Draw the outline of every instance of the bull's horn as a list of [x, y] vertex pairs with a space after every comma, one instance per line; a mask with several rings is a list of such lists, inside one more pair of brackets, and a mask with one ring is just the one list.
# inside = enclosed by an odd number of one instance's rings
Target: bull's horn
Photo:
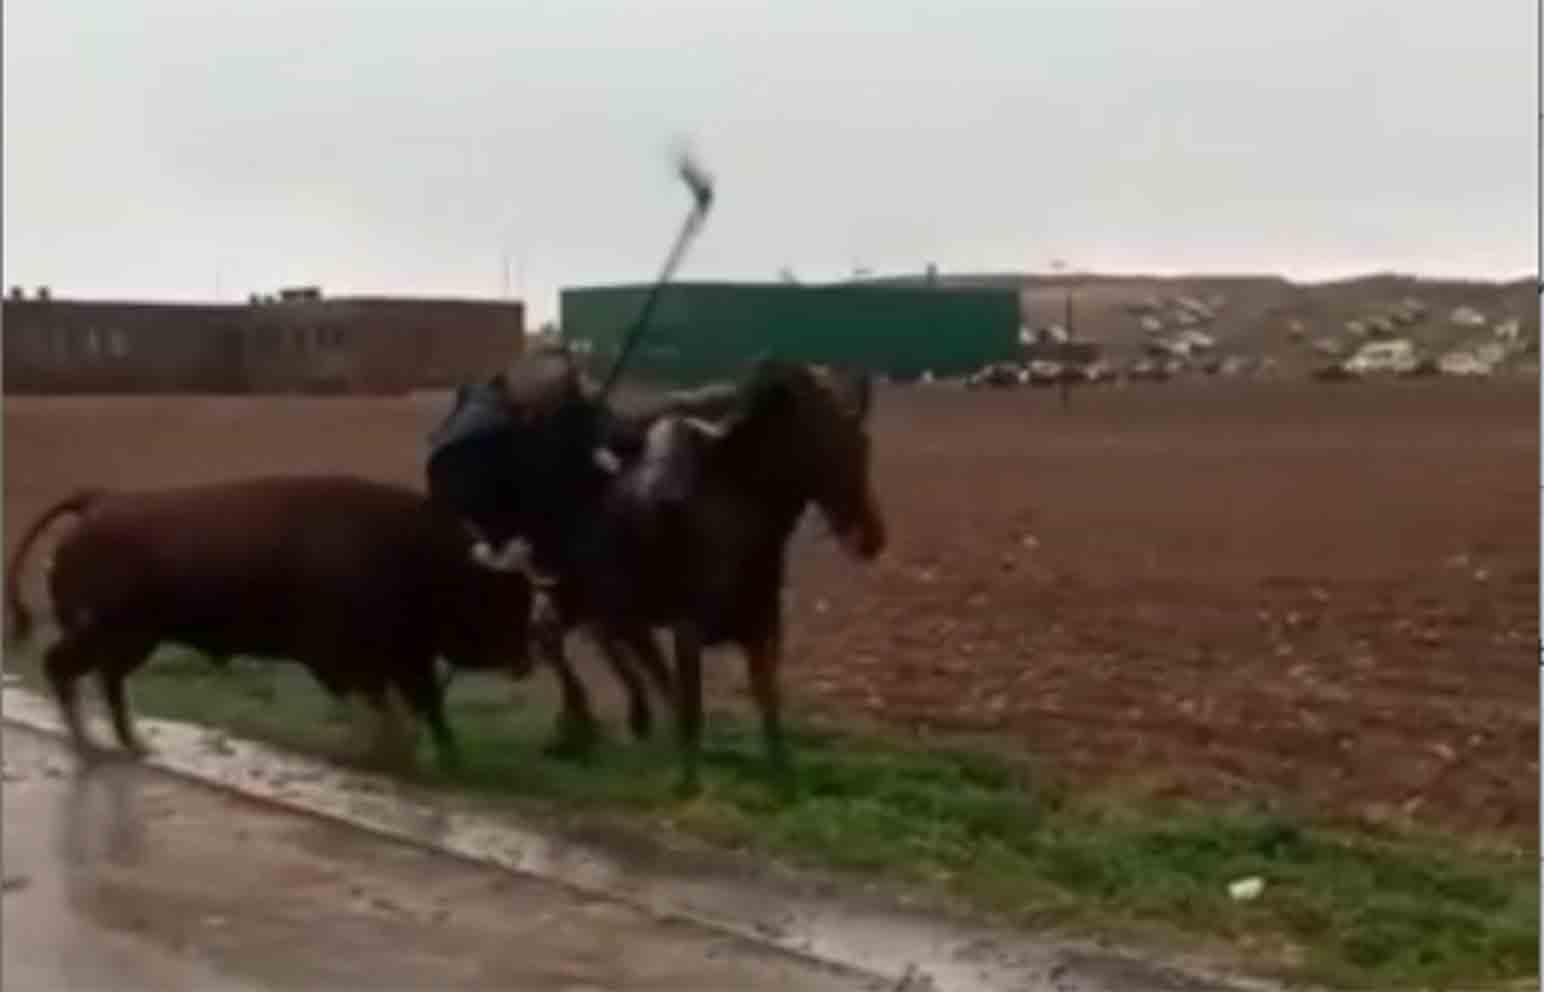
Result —
[[618, 474], [622, 466], [621, 459], [613, 452], [605, 448], [596, 448], [593, 453], [593, 460], [595, 465], [607, 474], [612, 475]]
[[493, 571], [505, 573], [525, 572], [530, 568], [531, 556], [531, 548], [528, 542], [515, 538], [508, 541], [500, 551], [494, 552], [491, 546], [485, 541], [478, 542], [471, 550], [471, 557], [478, 565]]
[[729, 432], [725, 425], [699, 418], [688, 417], [683, 420], [689, 427], [709, 438], [715, 440], [722, 440]]

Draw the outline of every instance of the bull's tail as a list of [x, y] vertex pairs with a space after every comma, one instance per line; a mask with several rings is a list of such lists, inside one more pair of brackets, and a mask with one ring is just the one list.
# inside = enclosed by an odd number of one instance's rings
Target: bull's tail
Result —
[[32, 524], [18, 545], [9, 562], [5, 582], [7, 625], [6, 643], [13, 645], [26, 640], [32, 631], [32, 618], [21, 598], [20, 576], [25, 557], [40, 534], [53, 521], [66, 514], [83, 515], [103, 494], [101, 490], [80, 490], [52, 505]]

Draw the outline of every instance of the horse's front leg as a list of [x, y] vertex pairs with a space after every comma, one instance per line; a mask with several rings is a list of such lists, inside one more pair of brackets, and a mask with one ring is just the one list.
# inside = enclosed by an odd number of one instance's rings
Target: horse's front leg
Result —
[[701, 668], [702, 636], [696, 624], [688, 621], [677, 624], [674, 629], [677, 703], [676, 707], [681, 761], [681, 775], [677, 789], [678, 793], [685, 796], [695, 795], [700, 789], [699, 764], [702, 721], [702, 699]]

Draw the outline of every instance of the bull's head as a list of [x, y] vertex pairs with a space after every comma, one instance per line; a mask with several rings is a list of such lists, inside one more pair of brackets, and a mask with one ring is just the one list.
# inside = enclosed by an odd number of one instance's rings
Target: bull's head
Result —
[[454, 667], [478, 670], [506, 669], [516, 679], [528, 677], [532, 666], [530, 636], [533, 595], [532, 585], [524, 571], [509, 561], [516, 555], [493, 553], [490, 560], [484, 544], [485, 553], [472, 552], [461, 570], [462, 578], [452, 592], [451, 609], [440, 649]]

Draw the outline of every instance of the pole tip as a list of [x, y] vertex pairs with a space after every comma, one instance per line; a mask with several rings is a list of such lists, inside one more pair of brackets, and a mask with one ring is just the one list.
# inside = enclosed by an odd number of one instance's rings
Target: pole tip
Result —
[[714, 194], [714, 181], [712, 176], [705, 170], [687, 142], [678, 141], [674, 155], [677, 173], [688, 187], [699, 209], [704, 210], [711, 206]]

